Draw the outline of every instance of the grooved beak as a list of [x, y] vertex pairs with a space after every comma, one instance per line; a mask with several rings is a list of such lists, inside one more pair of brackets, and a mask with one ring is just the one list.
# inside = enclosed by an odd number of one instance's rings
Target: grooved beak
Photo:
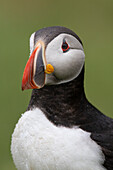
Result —
[[44, 86], [45, 82], [45, 74], [46, 66], [45, 51], [45, 47], [43, 42], [41, 41], [39, 41], [36, 45], [36, 47], [32, 53], [28, 61], [24, 70], [22, 81], [22, 90], [29, 89], [38, 89]]

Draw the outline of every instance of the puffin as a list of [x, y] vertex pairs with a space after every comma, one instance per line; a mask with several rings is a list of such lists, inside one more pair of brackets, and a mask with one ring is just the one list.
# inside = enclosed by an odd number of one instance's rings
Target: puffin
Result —
[[85, 59], [85, 55], [82, 42], [78, 35], [70, 29], [60, 26], [54, 26], [41, 29], [33, 33], [30, 38], [30, 56], [25, 67], [22, 80], [22, 90], [32, 89], [31, 99], [25, 113], [22, 114], [16, 126], [12, 135], [11, 146], [11, 151], [14, 163], [18, 170], [113, 170], [113, 119], [107, 116], [102, 113], [90, 103], [86, 97], [84, 89], [84, 79]]

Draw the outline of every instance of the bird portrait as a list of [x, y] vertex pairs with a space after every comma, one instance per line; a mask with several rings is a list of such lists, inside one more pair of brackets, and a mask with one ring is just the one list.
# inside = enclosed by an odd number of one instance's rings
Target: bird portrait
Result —
[[39, 30], [33, 33], [30, 38], [30, 56], [24, 69], [22, 81], [22, 90], [32, 89], [31, 98], [25, 112], [21, 116], [16, 125], [12, 135], [11, 146], [11, 151], [14, 163], [18, 170], [113, 170], [113, 119], [105, 115], [92, 105], [88, 100], [85, 93], [84, 86], [85, 56], [83, 43], [77, 34], [70, 29], [60, 26], [54, 26], [52, 27], [47, 27]]

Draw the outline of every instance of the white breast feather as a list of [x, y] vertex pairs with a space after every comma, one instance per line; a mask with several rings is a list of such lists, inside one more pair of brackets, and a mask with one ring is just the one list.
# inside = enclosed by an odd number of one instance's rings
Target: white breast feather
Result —
[[102, 165], [104, 161], [104, 157], [99, 146], [90, 138], [90, 133], [88, 133], [77, 127], [73, 128], [57, 127], [50, 122], [43, 113], [43, 112], [38, 109], [33, 109], [35, 110], [25, 112], [20, 119], [17, 124], [13, 134], [12, 137], [11, 151], [13, 156], [14, 162], [18, 170], [105, 170], [105, 169]]

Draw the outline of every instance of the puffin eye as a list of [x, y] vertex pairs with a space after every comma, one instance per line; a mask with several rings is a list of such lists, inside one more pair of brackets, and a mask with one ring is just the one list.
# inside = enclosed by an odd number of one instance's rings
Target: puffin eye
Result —
[[62, 48], [63, 52], [67, 52], [69, 49], [70, 48], [66, 41], [63, 41], [62, 46]]

